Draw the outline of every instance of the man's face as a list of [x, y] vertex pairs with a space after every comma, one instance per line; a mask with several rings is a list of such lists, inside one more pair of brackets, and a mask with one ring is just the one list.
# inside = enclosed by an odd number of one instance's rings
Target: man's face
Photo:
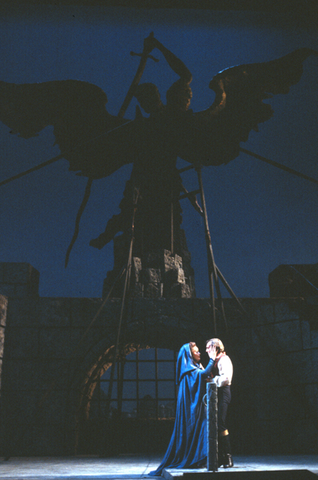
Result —
[[206, 352], [209, 353], [212, 348], [212, 342], [208, 342], [206, 345]]
[[216, 345], [212, 342], [208, 342], [206, 345], [206, 351], [209, 356], [210, 359], [211, 357], [214, 361], [217, 355]]

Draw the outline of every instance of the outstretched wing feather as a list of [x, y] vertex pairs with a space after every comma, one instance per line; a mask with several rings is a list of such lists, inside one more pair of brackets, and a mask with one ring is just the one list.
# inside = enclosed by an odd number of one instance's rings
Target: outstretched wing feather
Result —
[[205, 165], [217, 165], [231, 161], [239, 155], [240, 142], [246, 142], [252, 129], [258, 131], [258, 124], [269, 120], [273, 114], [273, 108], [263, 101], [276, 94], [287, 94], [291, 86], [298, 83], [303, 73], [303, 62], [309, 55], [318, 55], [317, 51], [307, 48], [301, 48], [273, 61], [235, 66], [222, 71], [212, 78], [209, 87], [217, 93], [214, 102], [210, 108], [194, 115], [194, 123], [201, 140], [198, 160]]
[[[97, 86], [86, 82], [74, 80], [63, 80], [30, 84], [16, 84], [0, 82], [0, 120], [10, 128], [11, 132], [25, 138], [29, 138], [35, 136], [48, 125], [53, 125], [56, 142], [64, 156], [69, 161], [70, 169], [92, 178], [98, 178], [109, 175], [126, 163], [130, 161], [129, 157], [122, 155], [115, 156], [111, 147], [112, 143], [107, 138], [107, 132], [127, 122], [127, 120], [121, 119], [108, 113], [106, 109], [107, 97], [103, 90]], [[110, 152], [107, 150], [108, 143]]]

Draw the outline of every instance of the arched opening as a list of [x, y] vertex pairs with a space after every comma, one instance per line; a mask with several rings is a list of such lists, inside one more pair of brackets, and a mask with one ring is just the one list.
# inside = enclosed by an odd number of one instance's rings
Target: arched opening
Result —
[[[82, 396], [81, 417], [78, 442], [78, 453], [89, 454], [109, 455], [121, 453], [133, 453], [156, 452], [164, 451], [167, 446], [172, 432], [175, 414], [176, 398], [175, 373], [176, 351], [165, 348], [151, 348], [147, 345], [133, 344], [127, 344], [123, 350], [119, 360], [116, 362], [112, 378], [111, 371], [113, 347], [103, 354], [88, 374], [89, 378]], [[111, 402], [107, 401], [111, 390]]]

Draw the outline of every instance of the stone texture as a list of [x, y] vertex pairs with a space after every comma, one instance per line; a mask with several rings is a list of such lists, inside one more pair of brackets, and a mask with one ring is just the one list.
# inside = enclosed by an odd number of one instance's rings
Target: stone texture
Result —
[[68, 365], [65, 361], [56, 359], [43, 360], [37, 359], [20, 360], [18, 359], [8, 359], [4, 358], [3, 379], [3, 386], [6, 392], [12, 392], [11, 393], [17, 390], [33, 391], [47, 389], [55, 386], [59, 388], [66, 388], [68, 381], [68, 377], [67, 373]]
[[264, 304], [266, 305], [261, 305], [257, 310], [257, 314], [256, 318], [258, 324], [270, 323], [274, 323], [275, 322], [274, 311], [274, 306], [271, 304]]
[[275, 321], [278, 321], [291, 320], [299, 318], [299, 312], [290, 307], [292, 306], [290, 305], [295, 306], [295, 302], [284, 301], [286, 302], [279, 302], [275, 304], [274, 311], [275, 317]]
[[1, 326], [5, 326], [6, 324], [7, 310], [8, 300], [5, 296], [1, 295], [0, 296], [0, 324]]
[[7, 329], [5, 336], [6, 338], [6, 350], [5, 354], [7, 359], [13, 358], [17, 359], [24, 358], [36, 358], [39, 352], [39, 331], [37, 328], [27, 327], [11, 327]]
[[37, 323], [37, 319], [35, 315], [37, 304], [40, 298], [21, 297], [21, 298], [15, 297], [13, 302], [12, 298], [8, 304], [8, 316], [10, 316], [10, 326], [25, 326], [34, 327]]
[[287, 298], [300, 297], [305, 298], [309, 296], [318, 296], [318, 264], [305, 264], [301, 265], [281, 265], [279, 266], [269, 274], [270, 297], [282, 297]]
[[270, 345], [273, 353], [281, 354], [283, 352], [296, 351], [302, 348], [301, 329], [301, 325], [299, 321], [293, 321], [291, 322], [281, 322], [273, 324], [265, 325], [253, 328], [253, 343], [257, 350], [261, 349], [265, 339], [270, 339]]
[[105, 305], [100, 299], [88, 298], [75, 298], [70, 300], [70, 325], [73, 327], [86, 327], [99, 328], [106, 325], [110, 322], [119, 317], [121, 303], [121, 299], [109, 299]]
[[4, 263], [1, 265], [0, 276], [0, 293], [4, 295], [13, 296], [24, 296], [29, 295], [34, 296], [38, 295], [39, 279], [39, 272], [29, 264], [25, 263]]
[[142, 264], [141, 259], [137, 257], [133, 257], [132, 262], [132, 274], [135, 280], [135, 283], [139, 283], [140, 281], [140, 274], [142, 270]]
[[314, 347], [318, 347], [318, 343], [316, 346], [314, 343], [314, 332], [312, 332], [310, 326], [309, 322], [305, 321], [301, 321], [301, 337], [302, 345], [303, 349], [310, 349]]
[[318, 382], [318, 349], [313, 349], [309, 350], [300, 350], [296, 352], [292, 352], [287, 354], [285, 360], [289, 366], [293, 369], [293, 376], [295, 383], [296, 381], [304, 386], [307, 384], [314, 384]]
[[[84, 329], [76, 329], [69, 327], [65, 328], [51, 328], [41, 329], [39, 332], [39, 349], [38, 347], [39, 357], [43, 358], [68, 359], [70, 355], [76, 348], [84, 333]], [[89, 333], [92, 335], [94, 330]]]
[[[132, 261], [130, 291], [131, 296], [155, 298], [165, 297], [166, 298], [190, 298], [195, 297], [194, 272], [190, 264], [190, 254], [186, 256], [186, 251], [183, 251], [183, 257], [177, 254], [172, 254], [169, 250], [163, 249], [164, 250], [147, 253], [140, 257], [133, 257]], [[108, 273], [104, 281], [103, 292], [104, 299], [110, 292], [112, 297], [121, 297], [123, 293], [124, 280], [123, 279], [117, 283], [115, 280], [123, 265], [126, 265], [127, 259], [124, 255], [124, 249], [128, 246], [122, 242], [124, 240], [114, 240], [114, 269]]]
[[34, 314], [37, 320], [39, 326], [60, 326], [70, 326], [71, 320], [71, 299], [65, 298], [40, 298], [36, 304], [36, 306]]

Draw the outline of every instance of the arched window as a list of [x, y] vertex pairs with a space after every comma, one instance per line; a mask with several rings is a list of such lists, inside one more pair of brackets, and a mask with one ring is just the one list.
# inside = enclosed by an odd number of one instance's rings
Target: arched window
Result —
[[[176, 398], [175, 375], [176, 353], [172, 350], [156, 348], [149, 349], [137, 350], [127, 355], [122, 361], [117, 363], [114, 374], [110, 410], [110, 417], [120, 411], [123, 418], [159, 419], [172, 419], [175, 415]], [[111, 367], [99, 378], [91, 403], [90, 418], [97, 416], [102, 417], [106, 415], [108, 394], [111, 375]]]

